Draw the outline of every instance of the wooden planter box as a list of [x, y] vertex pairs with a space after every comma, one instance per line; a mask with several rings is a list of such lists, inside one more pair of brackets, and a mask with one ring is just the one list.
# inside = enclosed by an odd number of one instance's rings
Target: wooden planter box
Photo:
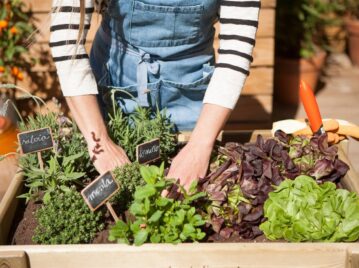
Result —
[[[23, 268], [27, 267], [36, 268], [62, 268], [66, 267], [87, 268], [95, 268], [104, 267], [108, 268], [145, 267], [198, 267], [203, 268], [220, 267], [231, 268], [239, 267], [243, 268], [282, 267], [332, 267], [359, 268], [359, 243], [274, 243], [188, 243], [176, 245], [162, 244], [147, 244], [139, 247], [116, 244], [64, 245], [48, 246], [0, 246], [0, 267]], [[16, 196], [20, 194], [23, 187], [22, 174], [18, 173], [13, 180], [0, 205], [0, 243], [5, 245], [8, 235], [18, 203]], [[349, 190], [359, 193], [359, 177], [355, 172], [346, 156], [346, 144], [341, 144], [339, 148], [339, 157], [351, 166], [350, 172], [342, 179], [343, 186]], [[235, 140], [231, 137], [242, 137], [242, 141], [251, 135], [244, 133], [225, 132], [222, 139]], [[253, 136], [266, 133], [255, 131]]]

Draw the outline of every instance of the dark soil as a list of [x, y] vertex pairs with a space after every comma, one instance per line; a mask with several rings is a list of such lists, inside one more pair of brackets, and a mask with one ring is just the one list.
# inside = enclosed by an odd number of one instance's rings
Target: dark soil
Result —
[[[32, 245], [37, 244], [32, 241], [32, 236], [34, 235], [34, 231], [37, 225], [37, 222], [34, 216], [35, 212], [42, 204], [31, 201], [27, 205], [21, 204], [19, 208], [16, 216], [14, 222], [11, 239], [9, 242], [12, 245]], [[228, 239], [222, 237], [217, 234], [211, 234], [205, 242], [228, 243], [242, 242], [243, 243], [270, 242], [264, 235], [259, 236], [254, 239], [243, 239], [242, 237], [234, 235]], [[109, 229], [108, 227], [114, 224], [114, 220], [111, 217], [108, 211], [105, 214], [105, 220], [106, 228], [98, 233], [94, 239], [92, 243], [94, 244], [113, 243], [108, 240]], [[123, 215], [122, 218], [127, 216]]]
[[[14, 234], [12, 238], [11, 243], [13, 245], [31, 245], [35, 244], [32, 240], [32, 236], [34, 235], [34, 231], [37, 225], [37, 222], [34, 216], [35, 211], [40, 207], [40, 204], [32, 201], [30, 201], [27, 205], [25, 209], [22, 214], [20, 213], [17, 214], [15, 220], [15, 225]], [[21, 207], [17, 211], [22, 211]]]

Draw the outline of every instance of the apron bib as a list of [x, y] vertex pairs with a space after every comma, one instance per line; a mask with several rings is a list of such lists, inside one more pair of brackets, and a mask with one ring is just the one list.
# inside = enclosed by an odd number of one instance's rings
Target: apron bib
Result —
[[[213, 48], [214, 30], [213, 25], [217, 19], [219, 0], [112, 0], [103, 17], [101, 26], [97, 32], [92, 48], [90, 58], [91, 65], [98, 83], [102, 100], [106, 102], [111, 90], [117, 90], [118, 102], [122, 110], [126, 113], [132, 113], [137, 105], [146, 106], [155, 109], [166, 109], [166, 113], [175, 124], [179, 130], [193, 130], [203, 105], [203, 98], [214, 69], [214, 53]], [[135, 99], [124, 93], [124, 91], [130, 93]]]

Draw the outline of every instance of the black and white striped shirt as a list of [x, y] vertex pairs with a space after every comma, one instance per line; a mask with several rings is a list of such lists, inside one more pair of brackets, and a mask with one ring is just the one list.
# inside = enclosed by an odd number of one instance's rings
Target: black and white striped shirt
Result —
[[[258, 19], [260, 7], [260, 0], [222, 0], [220, 6], [220, 37], [219, 55], [214, 73], [209, 85], [204, 99], [204, 103], [210, 103], [233, 109], [237, 102], [246, 79], [249, 73], [250, 65], [252, 61], [252, 53], [255, 42], [255, 38], [258, 26]], [[95, 10], [100, 12], [106, 8], [106, 0], [85, 0], [86, 11], [85, 18], [85, 28], [84, 39], [81, 43], [76, 52], [76, 42], [78, 33], [80, 18], [80, 0], [53, 0], [53, 10], [50, 32], [51, 30], [50, 43], [51, 50], [56, 66], [61, 86], [64, 96], [75, 96], [91, 94], [98, 94], [97, 86], [84, 45], [88, 29], [89, 31], [92, 14]]]

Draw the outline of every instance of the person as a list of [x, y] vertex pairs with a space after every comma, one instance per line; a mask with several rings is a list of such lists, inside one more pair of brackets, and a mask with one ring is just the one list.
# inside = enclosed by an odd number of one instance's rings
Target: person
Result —
[[[130, 98], [118, 102], [125, 113], [131, 113], [137, 105], [164, 109], [180, 131], [191, 130], [192, 134], [188, 143], [173, 160], [167, 177], [180, 179], [181, 184], [188, 186], [192, 180], [205, 176], [215, 140], [237, 102], [249, 71], [258, 23], [260, 0], [128, 0], [53, 0], [53, 7], [50, 31], [50, 46], [62, 90], [72, 114], [87, 142], [90, 154], [99, 140], [103, 152], [96, 156], [94, 163], [97, 170], [102, 173], [129, 162], [123, 149], [109, 138], [101, 111], [105, 95], [113, 88], [128, 92], [136, 97], [136, 101]], [[90, 56], [86, 53], [85, 46], [87, 32], [90, 28], [91, 16], [94, 11], [102, 13], [102, 20], [93, 43]], [[218, 59], [215, 66], [213, 43], [215, 32], [214, 25], [218, 19], [220, 24]]]

